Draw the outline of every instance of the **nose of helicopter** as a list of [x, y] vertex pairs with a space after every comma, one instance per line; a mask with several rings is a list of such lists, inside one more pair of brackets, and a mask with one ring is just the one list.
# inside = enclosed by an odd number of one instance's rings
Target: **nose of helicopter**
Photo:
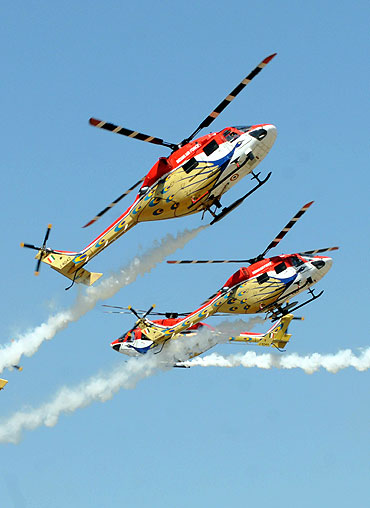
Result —
[[115, 341], [110, 344], [111, 348], [118, 352], [120, 351], [120, 346], [121, 344], [117, 341]]
[[329, 271], [331, 267], [333, 262], [332, 258], [328, 257], [317, 257], [312, 261], [312, 265], [316, 268], [317, 278], [320, 279]]
[[332, 266], [333, 262], [332, 258], [328, 257], [324, 258], [323, 259], [325, 263], [324, 270], [324, 274], [325, 274], [329, 271]]
[[259, 147], [262, 151], [267, 153], [271, 148], [275, 141], [277, 136], [277, 129], [275, 125], [269, 124], [257, 124], [259, 125], [254, 125], [249, 128], [248, 133], [251, 137], [258, 141], [254, 148], [255, 149]]
[[277, 127], [271, 124], [267, 124], [263, 126], [265, 127], [264, 128], [267, 132], [267, 134], [263, 141], [269, 148], [271, 148], [275, 141], [277, 136]]

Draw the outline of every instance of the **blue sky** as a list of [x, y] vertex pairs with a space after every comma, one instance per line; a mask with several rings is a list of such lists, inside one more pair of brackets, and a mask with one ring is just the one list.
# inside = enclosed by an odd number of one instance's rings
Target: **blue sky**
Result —
[[[148, 171], [158, 157], [168, 153], [165, 149], [92, 129], [87, 118], [93, 116], [175, 142], [186, 137], [257, 63], [274, 51], [279, 54], [212, 125], [215, 131], [229, 125], [272, 123], [278, 128], [278, 139], [260, 169], [274, 171], [268, 184], [224, 220], [200, 233], [172, 258], [241, 258], [257, 255], [305, 202], [316, 202], [276, 250], [287, 253], [340, 244], [332, 269], [317, 288], [326, 290], [321, 299], [304, 308], [305, 322], [294, 322], [288, 353], [333, 353], [348, 347], [356, 353], [369, 346], [368, 320], [367, 255], [369, 251], [368, 191], [368, 92], [369, 74], [368, 3], [324, 2], [196, 2], [89, 2], [13, 2], [1, 3], [2, 90], [1, 161], [3, 180], [1, 227], [3, 232], [1, 344], [44, 323], [53, 314], [69, 308], [84, 289], [64, 290], [65, 280], [44, 266], [39, 277], [35, 279], [33, 253], [19, 248], [20, 241], [39, 243], [49, 222], [53, 224], [49, 245], [57, 249], [78, 250], [85, 246], [129, 204], [130, 198], [89, 230], [80, 227]], [[349, 368], [334, 374], [322, 370], [309, 376], [300, 370], [195, 368], [161, 372], [139, 382], [134, 389], [121, 389], [113, 398], [61, 416], [56, 426], [24, 432], [20, 444], [1, 444], [0, 498], [6, 507], [195, 506], [294, 506], [365, 506], [369, 473], [369, 374]], [[22, 359], [23, 373], [3, 371], [10, 384], [0, 395], [2, 422], [21, 409], [30, 410], [52, 400], [63, 385], [72, 387], [92, 377], [112, 371], [126, 360], [110, 349], [109, 342], [133, 324], [130, 316], [107, 315], [99, 305], [42, 345], [34, 356]], [[172, 266], [161, 263], [105, 303], [145, 308], [155, 302], [159, 310], [191, 310], [222, 285], [237, 266]], [[92, 261], [88, 268], [108, 276], [166, 237], [201, 225], [200, 215], [172, 221], [141, 224]], [[223, 199], [226, 205], [251, 188], [247, 177]], [[219, 346], [220, 354], [236, 353], [238, 346]]]

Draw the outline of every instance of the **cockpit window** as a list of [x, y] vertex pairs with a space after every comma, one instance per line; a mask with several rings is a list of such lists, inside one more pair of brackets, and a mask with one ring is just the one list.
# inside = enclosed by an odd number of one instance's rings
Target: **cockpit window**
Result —
[[183, 166], [184, 171], [188, 174], [189, 173], [194, 169], [197, 167], [198, 163], [196, 159], [195, 158], [191, 158], [190, 160], [186, 162]]
[[258, 285], [259, 284], [263, 284], [263, 283], [268, 281], [269, 277], [267, 273], [264, 273], [260, 275], [257, 278]]
[[234, 128], [240, 131], [244, 132], [248, 132], [251, 128], [253, 126], [235, 126]]
[[237, 133], [229, 130], [227, 130], [223, 132], [223, 135], [227, 141], [231, 142], [232, 141], [236, 138], [240, 136], [241, 135]]
[[278, 274], [284, 271], [284, 269], [285, 271], [287, 267], [285, 263], [286, 262], [282, 262], [275, 266], [275, 272]]
[[122, 342], [133, 342], [131, 341], [135, 340], [135, 330], [132, 330], [128, 336], [128, 332], [126, 332], [121, 336], [118, 339]]
[[304, 262], [296, 256], [292, 256], [290, 259], [292, 266], [297, 267], [298, 267], [305, 263]]
[[312, 261], [312, 265], [318, 269], [320, 269], [324, 267], [325, 266], [325, 262], [323, 260], [319, 259], [320, 260]]
[[248, 133], [252, 136], [259, 140], [260, 140], [264, 139], [267, 134], [267, 131], [263, 128], [258, 128], [260, 129], [256, 129]]
[[204, 152], [207, 156], [211, 155], [214, 151], [218, 149], [219, 147], [218, 143], [214, 140], [213, 140], [205, 146], [203, 150]]

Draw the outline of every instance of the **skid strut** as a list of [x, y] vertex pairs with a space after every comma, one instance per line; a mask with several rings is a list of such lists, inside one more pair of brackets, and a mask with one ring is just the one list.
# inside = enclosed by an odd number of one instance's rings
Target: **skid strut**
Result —
[[209, 224], [212, 225], [219, 221], [237, 207], [248, 197], [268, 181], [272, 173], [270, 171], [264, 180], [260, 180], [259, 177], [260, 173], [255, 174], [252, 172], [253, 176], [252, 179], [257, 179], [258, 183], [254, 188], [237, 200], [227, 207], [224, 207], [221, 212], [217, 215], [213, 214], [215, 218]]

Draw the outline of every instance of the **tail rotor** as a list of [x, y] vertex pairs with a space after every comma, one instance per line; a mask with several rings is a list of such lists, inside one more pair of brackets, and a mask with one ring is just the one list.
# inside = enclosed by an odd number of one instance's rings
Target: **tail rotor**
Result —
[[27, 248], [38, 251], [37, 264], [36, 263], [35, 276], [39, 275], [40, 267], [42, 259], [47, 255], [51, 253], [55, 253], [56, 252], [51, 249], [46, 247], [47, 242], [49, 237], [52, 226], [51, 224], [48, 224], [44, 239], [41, 247], [36, 246], [32, 244], [24, 243], [23, 242], [19, 245], [22, 247]]

